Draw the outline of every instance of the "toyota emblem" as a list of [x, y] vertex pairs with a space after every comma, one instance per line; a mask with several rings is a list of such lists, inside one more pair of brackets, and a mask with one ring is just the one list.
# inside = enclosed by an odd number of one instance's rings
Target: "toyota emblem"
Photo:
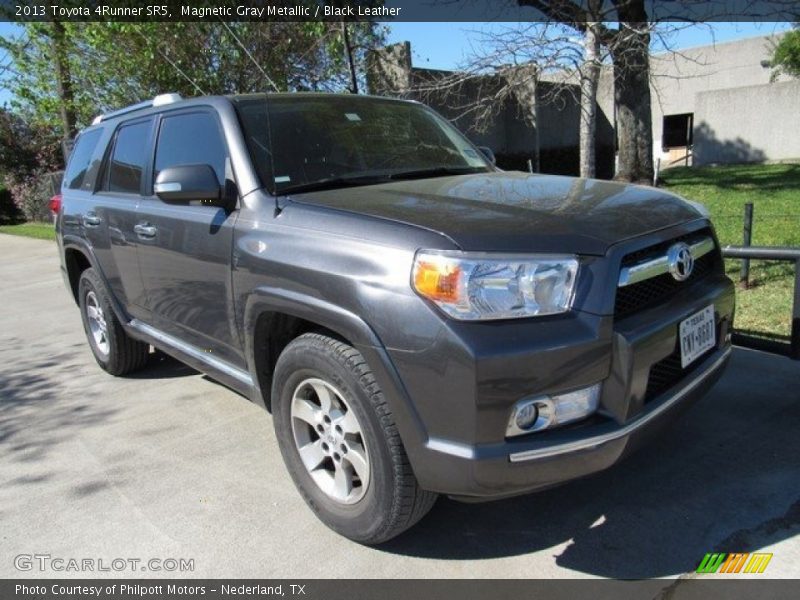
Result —
[[684, 281], [690, 277], [692, 273], [694, 265], [694, 258], [692, 254], [691, 249], [687, 244], [681, 242], [675, 244], [669, 248], [667, 256], [669, 272], [676, 281]]

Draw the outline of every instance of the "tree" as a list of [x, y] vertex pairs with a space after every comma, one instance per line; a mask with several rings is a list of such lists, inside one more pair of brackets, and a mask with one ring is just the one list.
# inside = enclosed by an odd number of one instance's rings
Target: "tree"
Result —
[[609, 50], [613, 65], [619, 156], [617, 178], [621, 180], [646, 183], [653, 181], [652, 134], [649, 63], [650, 26], [644, 0], [610, 0], [617, 24], [616, 28], [610, 25], [610, 11], [604, 10], [605, 0], [591, 0], [587, 3], [579, 0], [517, 0], [519, 5], [535, 8], [549, 19], [565, 24], [585, 35], [590, 23], [600, 42]]
[[349, 29], [347, 22], [341, 22], [342, 40], [344, 48], [345, 57], [347, 61], [348, 68], [350, 76], [350, 86], [349, 91], [354, 94], [357, 94], [359, 89], [357, 73], [355, 65], [355, 49], [350, 40]]
[[68, 58], [68, 49], [66, 43], [66, 36], [63, 24], [58, 21], [54, 21], [50, 24], [51, 30], [50, 38], [52, 51], [53, 66], [56, 77], [56, 89], [59, 102], [59, 108], [62, 124], [62, 139], [67, 140], [73, 139], [76, 133], [76, 121], [74, 109], [73, 83]]
[[[13, 58], [13, 72], [6, 81], [13, 94], [12, 109], [26, 119], [66, 129], [62, 108], [72, 113], [78, 126], [85, 126], [97, 113], [133, 103], [166, 92], [177, 92], [185, 96], [293, 90], [335, 91], [351, 88], [363, 69], [366, 51], [384, 41], [384, 29], [373, 23], [348, 23], [346, 42], [339, 23], [315, 22], [96, 22], [90, 23], [69, 22], [59, 24], [58, 36], [53, 35], [55, 24], [27, 23], [21, 39], [0, 41]], [[62, 73], [71, 75], [66, 101], [57, 86], [65, 77], [53, 77], [55, 53]], [[55, 39], [60, 50], [54, 52]]]
[[774, 46], [770, 61], [770, 65], [773, 69], [772, 78], [776, 79], [780, 74], [784, 73], [796, 78], [800, 78], [800, 23], [796, 23], [793, 30], [786, 32]]
[[580, 105], [579, 156], [579, 173], [581, 177], [586, 178], [596, 177], [595, 143], [597, 98], [597, 92], [601, 68], [600, 41], [598, 33], [598, 23], [589, 22], [584, 33], [584, 59], [580, 71], [581, 86]]

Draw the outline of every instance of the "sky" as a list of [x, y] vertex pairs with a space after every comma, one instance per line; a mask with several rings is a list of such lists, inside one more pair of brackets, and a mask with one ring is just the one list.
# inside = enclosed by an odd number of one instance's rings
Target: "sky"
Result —
[[[463, 22], [442, 23], [399, 22], [388, 25], [389, 30], [388, 39], [390, 43], [410, 41], [412, 50], [412, 61], [414, 66], [441, 69], [454, 69], [465, 62], [473, 48], [480, 45], [481, 32], [514, 25], [510, 24], [467, 23]], [[737, 23], [716, 23], [684, 29], [678, 32], [672, 42], [676, 49], [680, 49], [729, 41], [743, 38], [770, 34], [788, 29], [790, 23], [763, 23], [739, 22]], [[19, 34], [19, 26], [6, 22], [0, 22], [0, 37], [5, 38]], [[10, 101], [10, 94], [2, 83], [2, 75], [0, 75], [0, 106]], [[7, 58], [0, 53], [0, 66], [7, 63]]]
[[[475, 46], [480, 44], [483, 32], [515, 25], [511, 23], [494, 24], [480, 23], [433, 23], [404, 22], [391, 25], [388, 41], [392, 43], [407, 41], [411, 42], [412, 64], [417, 67], [440, 69], [453, 69], [464, 63]], [[759, 22], [738, 22], [736, 23], [711, 23], [679, 30], [671, 42], [676, 49], [681, 49], [718, 43], [750, 37], [767, 35], [789, 29], [791, 25], [787, 23]]]

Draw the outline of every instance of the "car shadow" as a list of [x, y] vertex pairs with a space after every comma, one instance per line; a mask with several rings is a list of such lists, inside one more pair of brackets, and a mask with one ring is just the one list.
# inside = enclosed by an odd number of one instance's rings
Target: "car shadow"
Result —
[[193, 368], [177, 359], [159, 350], [156, 350], [150, 354], [146, 365], [142, 369], [124, 376], [126, 379], [149, 380], [169, 379], [201, 375], [203, 380], [215, 385], [225, 388], [238, 395], [249, 400], [246, 395], [218, 380]]
[[727, 372], [707, 397], [686, 412], [676, 424], [626, 460], [605, 472], [539, 493], [487, 504], [464, 504], [443, 498], [423, 521], [407, 533], [379, 547], [384, 552], [427, 558], [466, 560], [498, 558], [545, 551], [553, 552], [556, 565], [583, 573], [612, 578], [644, 578], [668, 576], [694, 570], [707, 551], [751, 551], [800, 533], [800, 413], [800, 396], [795, 385], [800, 375], [800, 364], [778, 357], [736, 348]]
[[157, 350], [150, 354], [146, 366], [140, 370], [124, 376], [129, 379], [167, 379], [191, 376], [199, 374], [196, 370], [163, 352]]

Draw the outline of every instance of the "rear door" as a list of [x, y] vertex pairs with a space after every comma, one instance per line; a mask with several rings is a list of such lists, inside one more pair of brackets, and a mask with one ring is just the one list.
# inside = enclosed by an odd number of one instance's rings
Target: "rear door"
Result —
[[101, 269], [115, 296], [131, 316], [141, 318], [147, 315], [145, 291], [138, 264], [137, 249], [138, 241], [134, 231], [136, 212], [143, 190], [155, 119], [151, 116], [122, 122], [114, 131], [95, 188], [93, 207], [82, 216], [85, 230]]
[[[108, 143], [109, 134], [100, 127], [84, 130], [75, 140], [62, 181], [61, 193], [63, 200], [63, 212], [56, 223], [67, 242], [84, 239], [93, 245], [102, 241], [90, 215], [96, 211], [97, 201], [93, 194], [94, 184], [103, 154], [103, 149]], [[89, 219], [84, 218], [89, 215]]]
[[231, 280], [231, 267], [233, 228], [238, 211], [228, 212], [224, 209], [195, 203], [167, 204], [152, 193], [152, 183], [163, 168], [204, 163], [213, 168], [222, 187], [232, 175], [229, 171], [229, 154], [217, 113], [209, 107], [193, 107], [163, 114], [158, 121], [152, 172], [148, 185], [148, 192], [139, 205], [137, 216], [139, 262], [147, 294], [151, 322], [154, 326], [236, 366], [244, 367], [245, 363], [235, 324]]

